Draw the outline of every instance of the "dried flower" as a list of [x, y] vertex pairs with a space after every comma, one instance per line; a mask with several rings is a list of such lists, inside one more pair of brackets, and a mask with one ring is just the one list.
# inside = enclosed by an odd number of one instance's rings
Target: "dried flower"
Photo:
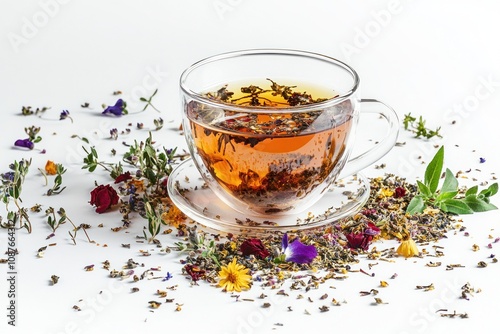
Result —
[[244, 256], [253, 255], [257, 257], [257, 258], [264, 259], [269, 256], [269, 252], [262, 243], [263, 242], [259, 239], [253, 238], [252, 239], [248, 239], [243, 242], [240, 247], [240, 250]]
[[415, 256], [419, 254], [419, 251], [415, 242], [410, 236], [402, 241], [396, 251], [399, 255], [406, 257], [406, 258]]
[[394, 198], [401, 198], [405, 196], [406, 194], [406, 189], [402, 187], [397, 187], [395, 190], [394, 194], [393, 195]]
[[174, 276], [169, 272], [167, 272], [167, 274], [162, 280], [162, 281], [166, 281], [172, 278]]
[[109, 209], [113, 205], [117, 204], [119, 199], [117, 193], [111, 186], [107, 185], [100, 185], [93, 190], [92, 189], [90, 204], [96, 206], [96, 213], [102, 213]]
[[195, 265], [190, 264], [186, 264], [184, 267], [184, 271], [191, 277], [192, 281], [196, 282], [197, 281], [205, 276], [206, 271], [203, 269], [202, 269]]
[[226, 266], [223, 266], [219, 272], [219, 278], [220, 280], [218, 285], [222, 287], [228, 292], [235, 291], [239, 292], [243, 289], [249, 289], [250, 287], [251, 277], [248, 273], [249, 269], [241, 265], [236, 262], [236, 258], [233, 258], [233, 261]]
[[347, 246], [352, 249], [359, 249], [368, 250], [370, 244], [373, 239], [376, 235], [380, 234], [380, 229], [371, 222], [366, 225], [368, 225], [362, 233], [355, 233], [353, 232], [345, 235], [348, 241]]
[[52, 161], [48, 160], [45, 166], [45, 170], [48, 175], [53, 175], [57, 174], [57, 165]]
[[317, 255], [317, 251], [315, 245], [305, 245], [297, 239], [289, 244], [288, 241], [288, 236], [286, 232], [282, 239], [282, 251], [284, 255], [284, 260], [288, 262], [294, 262], [300, 264], [308, 263], [312, 262]]
[[73, 124], [73, 119], [69, 116], [70, 112], [67, 110], [63, 110], [60, 114], [60, 120], [63, 120], [69, 118]]
[[113, 182], [116, 184], [121, 182], [125, 182], [132, 178], [131, 174], [128, 170], [127, 172], [123, 173], [116, 177], [115, 181]]
[[20, 139], [16, 140], [14, 144], [15, 146], [27, 148], [31, 150], [34, 148], [34, 144], [31, 140], [27, 138], [28, 139]]
[[126, 109], [126, 102], [121, 99], [118, 99], [115, 104], [114, 106], [109, 106], [101, 113], [104, 114], [112, 114], [116, 116], [120, 116], [128, 114], [128, 112]]

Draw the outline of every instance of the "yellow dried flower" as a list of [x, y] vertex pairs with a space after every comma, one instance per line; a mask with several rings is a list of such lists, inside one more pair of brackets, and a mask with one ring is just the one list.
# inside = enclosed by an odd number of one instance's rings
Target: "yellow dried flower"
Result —
[[57, 173], [57, 165], [52, 161], [48, 160], [45, 166], [45, 170], [48, 175], [56, 175]]
[[236, 263], [236, 258], [234, 258], [233, 261], [226, 266], [223, 266], [219, 272], [219, 281], [218, 285], [223, 288], [228, 292], [235, 291], [239, 292], [243, 289], [248, 290], [250, 287], [251, 277], [248, 273], [249, 269], [240, 264]]
[[396, 251], [399, 255], [406, 257], [406, 258], [415, 256], [419, 254], [419, 251], [415, 242], [410, 236], [402, 241]]
[[393, 196], [394, 192], [394, 191], [389, 188], [382, 188], [379, 192], [379, 197], [382, 198], [389, 197]]

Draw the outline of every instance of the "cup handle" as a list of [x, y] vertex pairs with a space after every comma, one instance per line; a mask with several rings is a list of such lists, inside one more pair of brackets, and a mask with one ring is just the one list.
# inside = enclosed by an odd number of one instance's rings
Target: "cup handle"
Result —
[[[361, 106], [360, 116], [364, 113], [378, 114], [386, 120], [388, 124], [388, 129], [385, 137], [381, 140], [372, 148], [354, 157], [350, 157], [337, 179], [341, 179], [353, 175], [377, 161], [390, 151], [395, 146], [399, 131], [399, 119], [393, 108], [381, 101], [374, 99], [361, 99], [361, 104], [369, 104], [365, 109]], [[370, 104], [378, 107], [375, 108], [370, 108]]]

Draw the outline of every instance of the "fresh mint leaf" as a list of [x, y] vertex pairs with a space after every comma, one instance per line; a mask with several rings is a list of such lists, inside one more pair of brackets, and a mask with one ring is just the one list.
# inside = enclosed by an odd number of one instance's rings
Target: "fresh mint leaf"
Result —
[[425, 202], [422, 196], [420, 195], [416, 195], [418, 196], [413, 197], [408, 206], [406, 211], [410, 214], [414, 214], [420, 212], [422, 212], [425, 208]]
[[447, 168], [445, 174], [445, 178], [442, 186], [440, 191], [441, 193], [445, 193], [458, 192], [458, 190], [459, 184], [457, 179], [451, 171]]
[[443, 166], [444, 160], [444, 146], [441, 147], [437, 152], [427, 167], [425, 172], [424, 179], [424, 184], [427, 185], [431, 193], [436, 193], [439, 183]]
[[468, 195], [470, 196], [465, 197], [464, 202], [475, 212], [483, 212], [497, 209], [498, 208], [494, 205], [485, 201], [480, 199], [473, 195]]
[[428, 186], [420, 181], [417, 180], [417, 184], [419, 191], [423, 196], [428, 197], [432, 197], [433, 193], [430, 190]]
[[487, 197], [490, 197], [494, 195], [498, 192], [498, 183], [494, 183], [487, 188], [482, 190], [480, 193], [481, 194]]
[[460, 200], [456, 199], [447, 199], [443, 201], [442, 200], [440, 207], [443, 211], [451, 213], [460, 215], [461, 214], [472, 214], [474, 211], [464, 202]]
[[465, 194], [466, 197], [470, 195], [476, 195], [478, 192], [478, 186], [476, 185], [472, 187], [467, 190]]
[[447, 199], [454, 198], [458, 193], [458, 191], [451, 191], [447, 192], [440, 192], [438, 196], [436, 197], [436, 201], [440, 202]]

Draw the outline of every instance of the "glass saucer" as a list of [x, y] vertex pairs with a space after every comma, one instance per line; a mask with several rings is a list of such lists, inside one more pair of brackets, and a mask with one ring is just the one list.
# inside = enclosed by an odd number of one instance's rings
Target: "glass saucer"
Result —
[[192, 159], [187, 159], [177, 166], [170, 175], [168, 181], [168, 193], [173, 203], [191, 219], [209, 228], [224, 232], [254, 234], [279, 231], [283, 232], [303, 230], [316, 228], [331, 224], [357, 213], [366, 202], [370, 193], [370, 185], [368, 179], [360, 173], [338, 181], [316, 204], [302, 212], [288, 215], [275, 215], [271, 214], [264, 216], [257, 213], [242, 213], [230, 207], [217, 197], [205, 184]]

